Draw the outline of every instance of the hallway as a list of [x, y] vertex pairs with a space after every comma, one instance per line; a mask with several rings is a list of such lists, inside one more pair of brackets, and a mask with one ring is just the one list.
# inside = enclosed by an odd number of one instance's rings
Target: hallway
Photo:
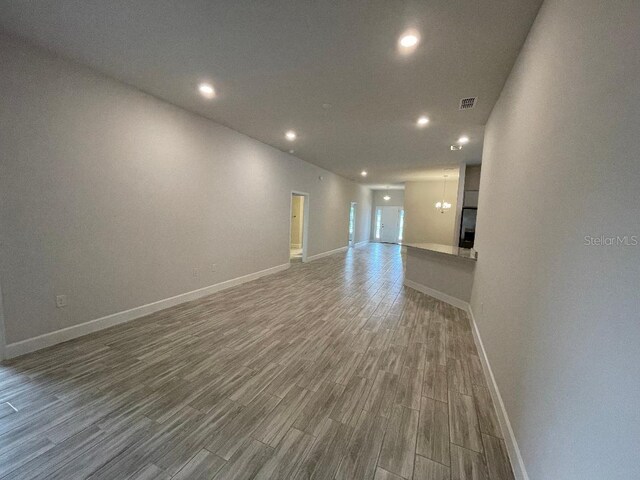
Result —
[[0, 369], [0, 478], [105, 479], [305, 479], [512, 479], [504, 444], [465, 312], [403, 286], [402, 257], [398, 245], [371, 244], [304, 264], [293, 264], [289, 270], [7, 362]]

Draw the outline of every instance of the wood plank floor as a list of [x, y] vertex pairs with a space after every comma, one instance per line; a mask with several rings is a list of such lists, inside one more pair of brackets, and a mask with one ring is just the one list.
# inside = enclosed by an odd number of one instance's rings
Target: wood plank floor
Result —
[[403, 286], [402, 257], [398, 246], [373, 244], [306, 264], [294, 264], [289, 270], [5, 363], [0, 368], [0, 479], [277, 479], [440, 479], [507, 480], [514, 478], [465, 312]]

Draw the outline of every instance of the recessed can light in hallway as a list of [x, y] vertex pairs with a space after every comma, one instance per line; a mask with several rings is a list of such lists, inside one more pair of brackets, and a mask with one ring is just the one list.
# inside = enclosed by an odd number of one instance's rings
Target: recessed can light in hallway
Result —
[[198, 86], [198, 90], [202, 96], [208, 99], [211, 99], [215, 97], [215, 90], [213, 86], [211, 84], [207, 83], [200, 83]]
[[290, 130], [285, 133], [285, 135], [286, 139], [290, 141], [294, 141], [297, 137], [296, 131]]

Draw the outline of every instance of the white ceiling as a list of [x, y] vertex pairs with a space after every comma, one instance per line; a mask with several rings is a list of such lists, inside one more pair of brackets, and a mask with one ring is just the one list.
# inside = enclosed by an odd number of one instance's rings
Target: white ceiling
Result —
[[[286, 151], [293, 149], [298, 157], [366, 184], [386, 184], [426, 178], [439, 168], [464, 162], [478, 163], [481, 158], [483, 127], [530, 27], [542, 0], [225, 0], [107, 0], [0, 0], [0, 28], [96, 69], [154, 95]], [[421, 32], [422, 41], [413, 55], [401, 57], [396, 48], [399, 35], [409, 27]], [[208, 102], [197, 93], [197, 83], [211, 80], [218, 92], [217, 98]], [[459, 98], [478, 95], [477, 107], [470, 111], [458, 111]], [[451, 152], [449, 146], [463, 133], [472, 139], [460, 152]], [[424, 113], [432, 120], [425, 129], [416, 129], [415, 120]], [[284, 131], [294, 129], [299, 137], [293, 144], [284, 139]], [[365, 180], [358, 174], [365, 168], [369, 173]]]

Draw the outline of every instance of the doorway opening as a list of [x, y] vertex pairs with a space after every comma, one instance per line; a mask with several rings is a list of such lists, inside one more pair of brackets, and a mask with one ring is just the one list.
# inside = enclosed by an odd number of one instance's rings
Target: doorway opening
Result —
[[354, 246], [355, 242], [355, 230], [356, 214], [357, 202], [351, 202], [350, 206], [349, 219], [349, 230], [348, 243], [349, 247]]
[[295, 262], [302, 262], [306, 261], [307, 243], [308, 206], [308, 194], [300, 192], [292, 192], [291, 199], [290, 246], [290, 261]]
[[376, 208], [375, 221], [375, 229], [374, 233], [375, 241], [385, 243], [401, 243], [403, 238], [404, 222], [404, 208], [396, 206], [381, 206]]

